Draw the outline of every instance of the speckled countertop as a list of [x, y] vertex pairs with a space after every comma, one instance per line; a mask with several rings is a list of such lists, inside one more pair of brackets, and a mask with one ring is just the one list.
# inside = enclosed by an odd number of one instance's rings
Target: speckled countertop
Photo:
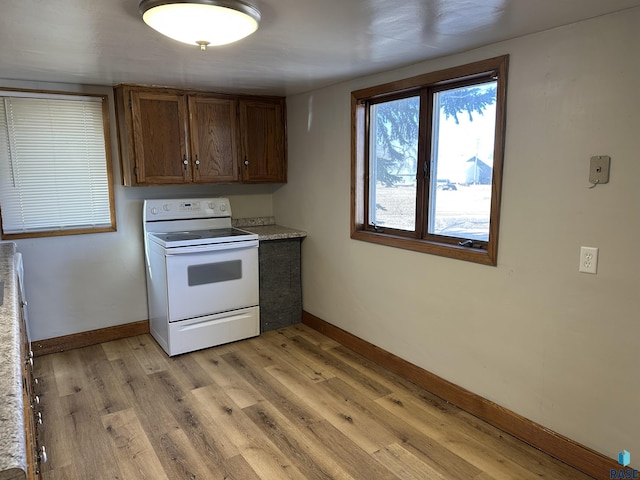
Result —
[[0, 242], [0, 282], [4, 282], [3, 302], [0, 306], [0, 459], [0, 480], [26, 479], [26, 454], [22, 389], [22, 377], [20, 357], [20, 334], [18, 316], [19, 308], [18, 287], [14, 264], [16, 251], [16, 244], [9, 242]]
[[281, 239], [302, 238], [307, 237], [307, 232], [277, 225], [274, 217], [257, 217], [255, 218], [246, 218], [232, 219], [233, 226], [259, 235], [259, 241], [277, 240]]

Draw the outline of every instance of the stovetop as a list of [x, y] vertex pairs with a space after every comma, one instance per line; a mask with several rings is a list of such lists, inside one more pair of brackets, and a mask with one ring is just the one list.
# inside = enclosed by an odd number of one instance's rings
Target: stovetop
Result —
[[157, 232], [149, 233], [149, 239], [154, 242], [159, 244], [166, 248], [201, 245], [219, 243], [256, 240], [259, 235], [236, 228], [218, 228], [214, 229], [167, 232]]

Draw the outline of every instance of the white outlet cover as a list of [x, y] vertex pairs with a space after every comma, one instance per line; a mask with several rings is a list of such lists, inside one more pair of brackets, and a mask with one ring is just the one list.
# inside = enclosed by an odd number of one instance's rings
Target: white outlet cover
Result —
[[586, 247], [582, 246], [580, 250], [580, 256], [579, 271], [584, 273], [595, 274], [597, 273], [598, 255], [598, 247]]

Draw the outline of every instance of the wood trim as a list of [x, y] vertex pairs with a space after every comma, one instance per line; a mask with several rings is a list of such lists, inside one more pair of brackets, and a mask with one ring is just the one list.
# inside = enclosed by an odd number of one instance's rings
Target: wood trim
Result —
[[[492, 266], [497, 266], [497, 252], [501, 200], [502, 170], [506, 125], [506, 99], [509, 54], [363, 89], [351, 92], [351, 194], [350, 235], [352, 239]], [[428, 233], [425, 222], [428, 205], [429, 185], [430, 179], [419, 174], [417, 179], [415, 229], [409, 232], [387, 227], [380, 230], [368, 224], [370, 195], [369, 174], [371, 160], [369, 149], [371, 131], [369, 106], [374, 103], [399, 99], [411, 95], [420, 96], [420, 108], [427, 111], [426, 122], [420, 121], [418, 143], [418, 170], [429, 163], [431, 152], [429, 137], [432, 126], [431, 111], [434, 107], [432, 95], [446, 87], [456, 88], [487, 81], [497, 77], [496, 104], [496, 126], [495, 131], [490, 219], [488, 241], [479, 243], [478, 248], [460, 247], [458, 242], [467, 238], [450, 237]]]
[[426, 389], [458, 407], [588, 475], [598, 479], [609, 478], [611, 470], [621, 468], [615, 461], [543, 426], [450, 382], [315, 316], [303, 310], [302, 323], [408, 380]]
[[149, 333], [149, 324], [148, 320], [135, 322], [89, 331], [32, 342], [32, 350], [35, 356], [40, 356], [93, 345], [101, 343], [135, 336]]

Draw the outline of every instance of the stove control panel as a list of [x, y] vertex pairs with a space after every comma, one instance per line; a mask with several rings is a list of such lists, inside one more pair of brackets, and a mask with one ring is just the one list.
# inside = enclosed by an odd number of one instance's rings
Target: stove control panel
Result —
[[181, 212], [200, 212], [201, 210], [200, 202], [196, 201], [191, 201], [189, 202], [182, 202], [179, 204], [179, 208]]
[[231, 217], [231, 210], [228, 198], [198, 198], [196, 199], [158, 199], [146, 200], [144, 203], [144, 211], [145, 221], [170, 220], [202, 218]]

